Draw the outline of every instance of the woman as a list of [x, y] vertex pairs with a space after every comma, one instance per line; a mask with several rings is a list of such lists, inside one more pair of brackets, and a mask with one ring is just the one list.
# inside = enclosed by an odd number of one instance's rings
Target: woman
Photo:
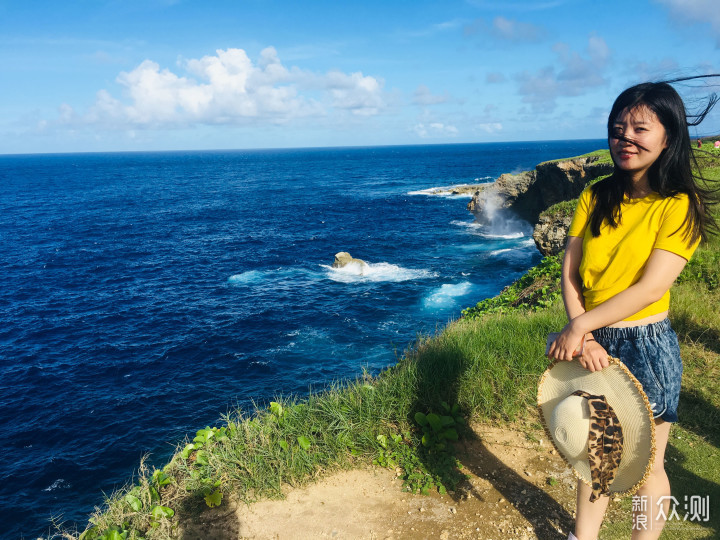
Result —
[[[615, 167], [614, 174], [582, 192], [569, 230], [562, 272], [562, 291], [569, 322], [549, 349], [548, 357], [570, 361], [577, 350], [581, 350], [580, 364], [592, 372], [608, 366], [608, 355], [620, 358], [642, 384], [653, 409], [656, 425], [656, 457], [649, 478], [637, 494], [648, 498], [647, 511], [643, 517], [634, 516], [633, 523], [652, 523], [652, 530], [633, 530], [633, 538], [656, 538], [660, 535], [669, 504], [670, 487], [663, 463], [671, 424], [676, 421], [682, 369], [677, 338], [668, 321], [669, 289], [708, 230], [717, 228], [708, 211], [709, 193], [698, 185], [691, 166], [692, 152], [685, 109], [681, 98], [669, 83], [645, 83], [627, 89], [616, 99], [608, 119], [609, 148]], [[590, 504], [590, 487], [578, 481], [577, 513], [575, 535], [580, 540], [593, 540], [597, 538], [608, 502], [605, 496]], [[718, 99], [714, 97], [692, 125], [698, 124]], [[654, 501], [667, 501], [661, 513]]]

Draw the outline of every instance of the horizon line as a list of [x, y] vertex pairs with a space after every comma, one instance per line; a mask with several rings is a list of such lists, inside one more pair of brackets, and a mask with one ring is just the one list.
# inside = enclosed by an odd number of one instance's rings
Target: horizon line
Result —
[[229, 148], [201, 149], [127, 150], [99, 150], [56, 152], [36, 152], [4, 153], [0, 150], [0, 157], [25, 156], [48, 156], [102, 154], [136, 154], [159, 153], [187, 153], [220, 152], [284, 151], [301, 150], [331, 150], [354, 149], [387, 148], [414, 147], [488, 145], [497, 144], [519, 144], [553, 142], [590, 141], [605, 141], [606, 139], [585, 138], [555, 139], [508, 141], [474, 142], [439, 143], [408, 143], [369, 145], [308, 146], [289, 147]]

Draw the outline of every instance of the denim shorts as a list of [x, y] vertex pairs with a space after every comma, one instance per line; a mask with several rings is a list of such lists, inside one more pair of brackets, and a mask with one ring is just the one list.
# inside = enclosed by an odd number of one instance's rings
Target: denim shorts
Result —
[[591, 332], [598, 343], [604, 347], [609, 355], [620, 359], [629, 369], [642, 385], [651, 405], [654, 416], [668, 422], [678, 422], [677, 410], [679, 400], [682, 372], [683, 368], [677, 336], [671, 328], [669, 318], [659, 322], [636, 327], [614, 328], [605, 327]]

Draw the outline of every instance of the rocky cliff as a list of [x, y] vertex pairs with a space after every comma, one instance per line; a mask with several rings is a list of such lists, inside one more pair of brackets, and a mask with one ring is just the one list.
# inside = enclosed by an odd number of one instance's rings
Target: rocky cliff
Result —
[[503, 173], [495, 182], [479, 187], [468, 205], [468, 209], [475, 214], [477, 220], [483, 222], [487, 220], [486, 212], [491, 214], [500, 210], [507, 210], [519, 217], [533, 224], [537, 222], [540, 213], [556, 203], [577, 198], [588, 182], [598, 177], [610, 174], [613, 170], [613, 164], [601, 153], [594, 153], [589, 155], [565, 160], [552, 161], [539, 164], [533, 171], [527, 171], [516, 175]]
[[562, 249], [569, 220], [568, 215], [563, 215], [559, 221], [553, 216], [544, 216], [541, 222], [541, 213], [555, 204], [577, 198], [587, 184], [597, 178], [612, 173], [613, 165], [606, 151], [601, 151], [571, 159], [545, 162], [537, 165], [535, 169], [517, 174], [503, 174], [494, 182], [479, 187], [468, 205], [468, 210], [474, 214], [476, 221], [492, 226], [498, 222], [516, 216], [536, 226], [536, 232], [533, 236], [540, 251], [544, 254], [556, 252]]
[[572, 219], [573, 212], [574, 208], [567, 208], [560, 211], [552, 212], [545, 212], [540, 215], [538, 222], [534, 227], [533, 238], [538, 249], [543, 255], [553, 255], [558, 253], [564, 249], [568, 230]]

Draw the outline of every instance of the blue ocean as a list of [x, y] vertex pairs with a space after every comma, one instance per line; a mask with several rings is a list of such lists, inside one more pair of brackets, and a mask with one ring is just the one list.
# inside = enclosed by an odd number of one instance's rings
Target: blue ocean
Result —
[[[278, 396], [296, 396], [391, 365], [419, 335], [435, 333], [467, 307], [494, 294], [540, 260], [528, 224], [515, 223], [502, 230], [483, 230], [465, 208], [470, 196], [451, 195], [435, 188], [492, 181], [502, 173], [531, 169], [540, 161], [577, 155], [603, 147], [604, 141], [558, 141], [548, 142], [322, 149], [0, 156], [0, 224], [2, 279], [0, 290], [0, 426], [4, 458], [0, 462], [0, 537], [36, 538], [52, 531], [51, 520], [83, 528], [92, 509], [131, 479], [143, 455], [150, 454], [149, 463], [160, 467], [186, 436], [207, 425], [217, 425], [222, 414], [238, 407], [249, 413]], [[345, 251], [369, 263], [367, 271], [331, 268], [335, 253]]]

